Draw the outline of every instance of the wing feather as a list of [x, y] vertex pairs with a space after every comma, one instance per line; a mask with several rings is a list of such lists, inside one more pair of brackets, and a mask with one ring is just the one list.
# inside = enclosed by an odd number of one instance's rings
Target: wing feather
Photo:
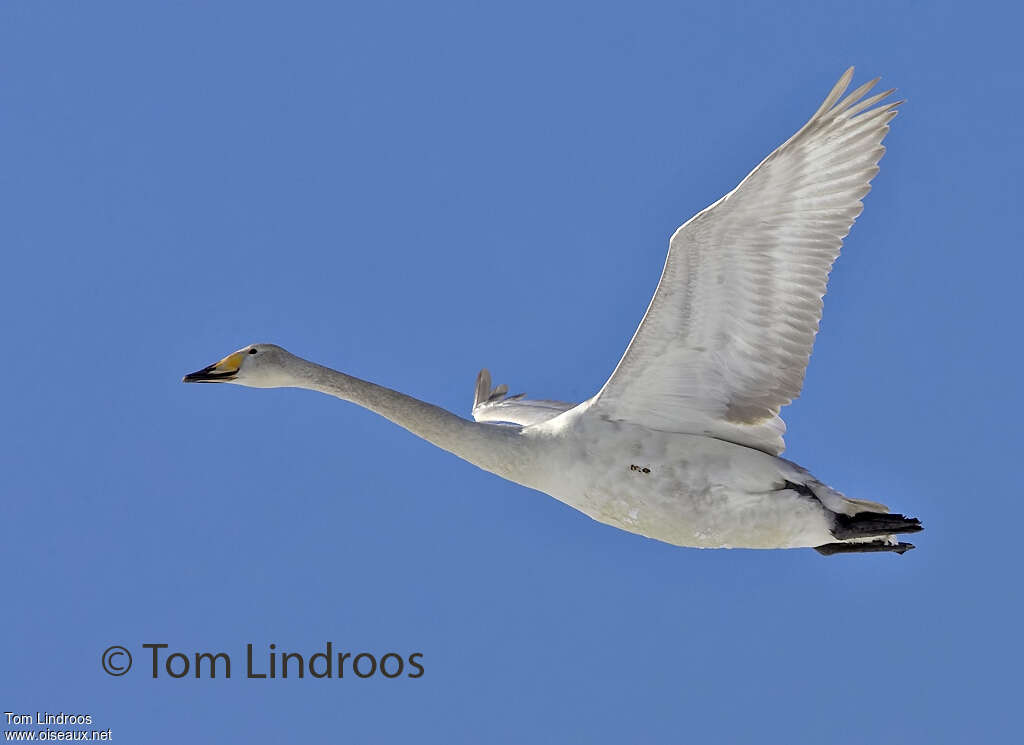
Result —
[[478, 375], [475, 388], [474, 404], [472, 414], [475, 421], [480, 422], [513, 424], [525, 427], [546, 421], [576, 406], [577, 404], [547, 400], [537, 400], [525, 399], [523, 394], [507, 396], [508, 386], [504, 384], [491, 388], [491, 375], [487, 369], [482, 369]]
[[799, 395], [820, 319], [828, 275], [843, 241], [859, 213], [885, 148], [881, 144], [900, 101], [883, 103], [892, 90], [864, 98], [878, 79], [860, 86], [843, 98], [854, 72], [849, 68], [805, 126], [757, 166], [733, 191], [686, 222], [672, 237], [661, 281], [638, 329], [619, 364], [594, 401], [594, 412], [613, 420], [629, 421], [660, 430], [705, 434], [777, 454], [783, 452], [785, 426], [779, 410]]

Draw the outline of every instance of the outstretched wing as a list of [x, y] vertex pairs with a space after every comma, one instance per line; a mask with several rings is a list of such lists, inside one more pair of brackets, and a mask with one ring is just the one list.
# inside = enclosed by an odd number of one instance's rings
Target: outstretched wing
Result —
[[710, 435], [778, 455], [784, 448], [784, 425], [778, 410], [799, 395], [820, 318], [829, 271], [861, 207], [884, 150], [881, 144], [899, 102], [881, 103], [892, 91], [864, 98], [877, 80], [861, 86], [840, 101], [854, 73], [850, 67], [805, 126], [757, 166], [733, 191], [689, 220], [674, 233], [661, 280], [645, 316], [616, 369], [597, 396], [593, 411], [610, 419], [633, 422], [656, 429]]
[[507, 397], [508, 387], [504, 384], [491, 388], [491, 375], [487, 369], [482, 369], [477, 377], [472, 415], [475, 421], [516, 424], [524, 427], [546, 421], [576, 406], [577, 404], [546, 400], [533, 400], [525, 399], [523, 394]]

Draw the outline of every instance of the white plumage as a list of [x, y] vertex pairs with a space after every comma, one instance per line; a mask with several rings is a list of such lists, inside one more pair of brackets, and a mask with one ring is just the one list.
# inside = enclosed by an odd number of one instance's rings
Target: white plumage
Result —
[[480, 371], [477, 378], [472, 414], [476, 422], [506, 423], [525, 427], [541, 423], [575, 407], [577, 404], [548, 400], [525, 399], [523, 394], [508, 396], [508, 388], [505, 384], [491, 388], [491, 374], [485, 369]]
[[371, 408], [435, 444], [506, 478], [546, 492], [605, 523], [679, 545], [706, 547], [817, 547], [824, 553], [905, 549], [892, 534], [921, 530], [917, 520], [888, 514], [884, 505], [845, 497], [779, 455], [784, 448], [781, 408], [799, 395], [820, 318], [829, 271], [857, 215], [884, 150], [881, 144], [899, 102], [885, 102], [891, 91], [865, 97], [876, 81], [864, 84], [843, 98], [854, 70], [846, 71], [808, 123], [760, 164], [734, 190], [686, 222], [672, 236], [662, 277], [641, 324], [611, 377], [594, 397], [580, 405], [507, 396], [507, 386], [493, 387], [486, 369], [477, 378], [472, 423], [425, 403], [297, 358], [275, 345], [252, 345], [185, 379], [200, 382], [232, 382], [259, 387], [295, 386], [323, 391]]

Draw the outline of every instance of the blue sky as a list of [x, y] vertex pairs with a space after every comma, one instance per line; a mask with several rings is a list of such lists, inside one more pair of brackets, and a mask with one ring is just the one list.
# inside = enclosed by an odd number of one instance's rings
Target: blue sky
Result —
[[[10, 2], [0, 5], [0, 228], [4, 369], [0, 439], [2, 607], [0, 619], [0, 708], [88, 713], [119, 742], [325, 741], [380, 742], [963, 742], [1008, 732], [1019, 704], [1020, 346], [1022, 91], [1019, 57], [1020, 9], [1007, 3], [795, 3], [758, 9], [743, 3], [252, 3]], [[926, 523], [914, 553], [823, 558], [811, 551], [698, 551], [672, 547], [605, 527], [549, 498], [478, 471], [363, 410], [313, 393], [181, 385], [180, 377], [251, 341], [275, 341], [304, 356], [468, 415], [475, 373], [484, 365], [516, 391], [568, 401], [589, 398], [612, 370], [648, 303], [674, 227], [724, 193], [804, 122], [848, 64], [909, 99], [891, 132], [881, 172], [838, 262], [802, 398], [787, 409], [789, 456], [849, 495], [886, 502]], [[312, 655], [330, 640], [336, 651], [423, 654], [422, 678], [248, 680], [240, 674], [247, 644]], [[235, 663], [232, 680], [150, 678], [144, 642], [183, 652], [228, 651]], [[121, 678], [102, 672], [100, 653], [117, 643], [134, 652], [135, 668]]]

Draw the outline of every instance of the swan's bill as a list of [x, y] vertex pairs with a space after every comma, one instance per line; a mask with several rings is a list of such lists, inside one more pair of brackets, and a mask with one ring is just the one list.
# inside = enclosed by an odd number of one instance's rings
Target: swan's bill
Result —
[[244, 352], [236, 352], [209, 366], [184, 376], [183, 382], [210, 383], [231, 381], [237, 375], [242, 363]]

